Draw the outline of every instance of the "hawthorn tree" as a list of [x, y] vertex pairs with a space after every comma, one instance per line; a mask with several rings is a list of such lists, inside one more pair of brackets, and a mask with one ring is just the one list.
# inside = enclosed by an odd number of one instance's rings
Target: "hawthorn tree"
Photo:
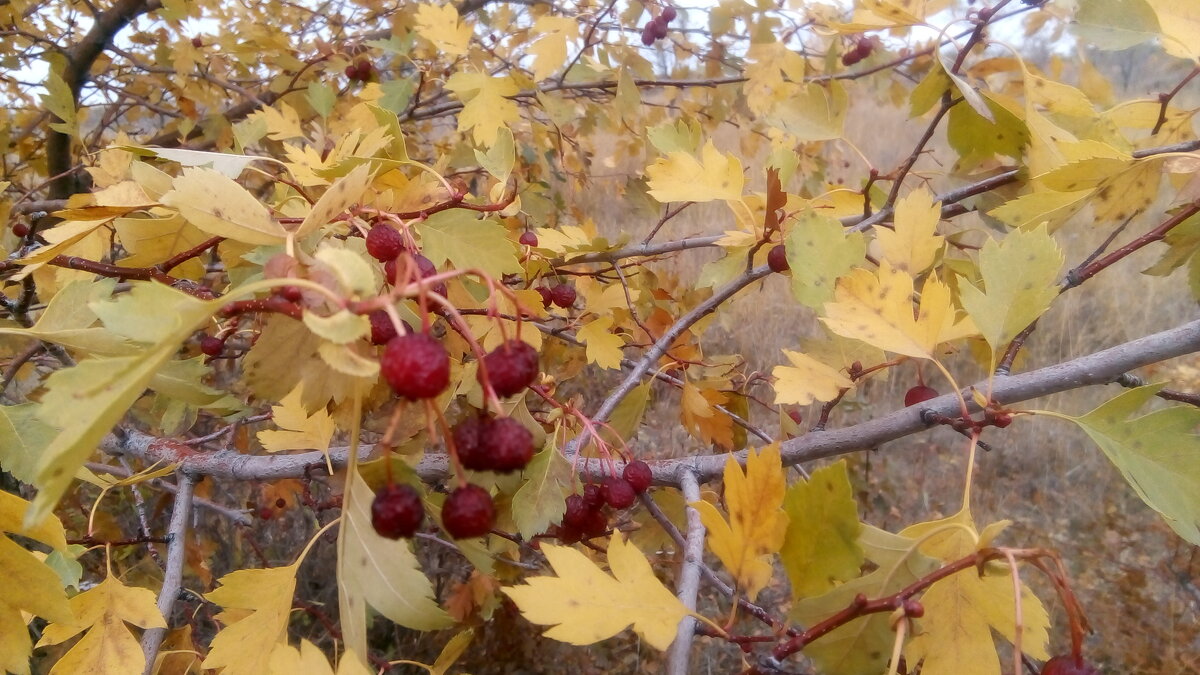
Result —
[[[971, 509], [975, 452], [1012, 424], [1078, 425], [1183, 541], [1200, 545], [1200, 397], [1133, 377], [1131, 370], [1200, 350], [1200, 321], [1039, 368], [1021, 368], [1022, 346], [1062, 293], [1088, 294], [1088, 281], [1144, 247], [1162, 254], [1150, 275], [1187, 267], [1188, 290], [1200, 296], [1200, 196], [1194, 112], [1177, 104], [1200, 59], [1200, 13], [1188, 0], [988, 1], [871, 0], [677, 6], [668, 2], [248, 3], [172, 0], [58, 1], [0, 0], [3, 98], [3, 397], [0, 426], [0, 663], [7, 672], [87, 672], [364, 673], [412, 663], [371, 625], [456, 633], [427, 672], [446, 673], [499, 606], [512, 607], [553, 639], [584, 647], [630, 629], [662, 656], [665, 672], [686, 674], [697, 637], [741, 654], [745, 672], [982, 674], [1095, 672], [1081, 652], [1087, 621], [1057, 553], [1012, 541], [1005, 522], [975, 522]], [[862, 522], [846, 463], [824, 461], [938, 427], [954, 429], [968, 458], [958, 513], [891, 532]], [[705, 337], [715, 318], [765, 284], [783, 284], [819, 327], [761, 374]], [[1156, 48], [1185, 68], [1159, 97], [1122, 100], [1087, 60], [1026, 54], [1049, 41], [1062, 50]], [[283, 565], [245, 555], [236, 538], [196, 537], [201, 519], [243, 529], [283, 511], [302, 511], [304, 529]], [[904, 150], [895, 166], [872, 166], [844, 129], [852, 110], [904, 106], [909, 136], [885, 141]], [[926, 366], [901, 407], [846, 424], [838, 405], [872, 381], [915, 363]], [[637, 441], [652, 400], [672, 400], [691, 445], [669, 454]], [[296, 573], [316, 551], [336, 559], [337, 612], [307, 604]], [[1027, 407], [1033, 398], [1115, 382], [1129, 389], [1084, 416]], [[470, 569], [465, 610], [422, 565], [430, 548], [453, 549]], [[600, 181], [616, 172], [623, 222], [599, 223], [586, 206]], [[670, 239], [671, 222], [708, 201], [708, 230]], [[1068, 260], [1062, 238], [1097, 230], [1108, 234], [1090, 256]], [[322, 622], [320, 646], [288, 632], [294, 605]], [[786, 579], [790, 604], [758, 604], [773, 576]], [[665, 265], [679, 256], [704, 256], [699, 274], [679, 277]], [[129, 517], [138, 534], [113, 540], [104, 522]], [[1069, 635], [1069, 652], [1050, 658], [1051, 633]], [[720, 598], [716, 612], [697, 609], [702, 586]], [[187, 614], [202, 609], [216, 619], [196, 631]], [[1034, 575], [1048, 580], [1041, 598], [1025, 583]], [[233, 562], [215, 579], [208, 557]]]

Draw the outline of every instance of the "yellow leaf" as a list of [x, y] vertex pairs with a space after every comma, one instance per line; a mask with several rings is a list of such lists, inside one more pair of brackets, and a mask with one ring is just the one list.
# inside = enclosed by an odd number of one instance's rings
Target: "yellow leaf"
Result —
[[718, 390], [709, 388], [701, 389], [690, 382], [684, 382], [681, 398], [681, 420], [691, 434], [707, 443], [715, 443], [727, 449], [732, 449], [734, 441], [732, 419], [717, 410], [714, 406], [725, 404], [728, 400], [728, 396]]
[[310, 416], [302, 403], [303, 383], [299, 383], [295, 389], [276, 406], [272, 407], [274, 424], [284, 430], [267, 430], [259, 432], [257, 436], [265, 449], [270, 452], [298, 449], [315, 449], [325, 452], [336, 429], [334, 421], [324, 408], [319, 409]]
[[392, 621], [413, 630], [434, 630], [448, 627], [453, 621], [437, 604], [431, 582], [422, 572], [408, 541], [385, 539], [376, 533], [371, 524], [371, 501], [374, 493], [356, 471], [348, 475], [342, 526], [339, 535], [338, 577], [340, 617], [347, 647], [358, 653], [366, 653], [367, 606]]
[[1162, 34], [1162, 48], [1168, 53], [1174, 56], [1200, 62], [1200, 6], [1192, 0], [1146, 0], [1157, 15]]
[[220, 236], [253, 245], [275, 245], [283, 242], [287, 234], [259, 201], [245, 189], [231, 179], [212, 169], [188, 168], [173, 181], [173, 190], [162, 197], [162, 203], [177, 209], [184, 218], [203, 231], [211, 235]]
[[355, 314], [343, 308], [330, 316], [322, 316], [310, 311], [303, 312], [302, 319], [305, 326], [315, 334], [325, 340], [338, 344], [346, 344], [354, 341], [369, 334], [370, 330], [369, 319], [364, 315]]
[[493, 77], [484, 73], [473, 73], [458, 70], [444, 84], [446, 89], [456, 94], [465, 104], [458, 117], [458, 132], [471, 131], [475, 143], [489, 147], [497, 141], [499, 129], [521, 120], [517, 104], [508, 98], [519, 93], [520, 89], [510, 76]]
[[720, 154], [710, 139], [701, 150], [701, 159], [697, 159], [687, 152], [679, 151], [669, 152], [665, 158], [660, 157], [646, 169], [650, 195], [661, 203], [681, 201], [702, 202], [716, 200], [739, 200], [742, 196], [744, 181], [741, 164], [733, 154]]
[[[176, 254], [194, 247], [208, 239], [208, 235], [176, 213], [166, 218], [118, 218], [114, 223], [119, 241], [129, 255], [119, 261], [124, 267], [148, 267], [164, 262]], [[171, 270], [171, 275], [197, 279], [204, 273], [203, 261], [194, 258]]]
[[826, 402], [835, 399], [842, 389], [854, 387], [853, 381], [839, 370], [831, 367], [803, 353], [783, 349], [784, 354], [792, 364], [791, 366], [776, 366], [772, 371], [772, 375], [775, 379], [774, 387], [776, 394], [774, 402], [776, 405], [785, 404], [807, 405], [815, 401]]
[[704, 501], [690, 503], [698, 512], [709, 533], [707, 539], [710, 549], [737, 580], [739, 589], [752, 601], [769, 582], [772, 574], [772, 556], [782, 548], [788, 525], [788, 516], [783, 509], [785, 482], [778, 444], [771, 444], [758, 452], [748, 451], [745, 473], [732, 455], [727, 460], [724, 472], [725, 501], [729, 516], [728, 523], [712, 503]]
[[1009, 233], [1002, 241], [990, 240], [982, 247], [979, 264], [985, 291], [965, 283], [960, 286], [961, 302], [991, 347], [994, 356], [1005, 349], [1008, 343], [1027, 326], [1044, 313], [1058, 294], [1058, 274], [1065, 258], [1055, 242], [1043, 226], [1031, 231], [1019, 230]]
[[416, 20], [420, 35], [431, 42], [441, 51], [451, 56], [461, 56], [468, 51], [471, 35], [471, 27], [460, 21], [459, 15], [454, 6], [448, 3], [439, 7], [432, 4], [422, 3], [417, 10]]
[[526, 50], [535, 57], [533, 68], [533, 80], [539, 81], [553, 75], [567, 60], [568, 40], [579, 39], [579, 25], [573, 17], [543, 16], [537, 19], [531, 32], [542, 36]]
[[207, 669], [225, 668], [224, 675], [257, 675], [267, 672], [272, 652], [276, 644], [286, 639], [286, 631], [294, 596], [297, 566], [293, 564], [285, 567], [237, 570], [219, 579], [220, 587], [205, 595], [206, 599], [221, 606], [225, 610], [216, 617], [224, 626], [212, 641], [209, 653], [201, 665]]
[[826, 316], [821, 319], [834, 333], [865, 342], [881, 349], [918, 358], [933, 359], [936, 345], [973, 334], [975, 328], [968, 318], [956, 320], [956, 311], [951, 302], [949, 289], [932, 274], [926, 282], [917, 316], [913, 315], [913, 284], [909, 275], [892, 267], [887, 261], [882, 261], [877, 274], [860, 267], [839, 280], [834, 302], [825, 304]]
[[317, 201], [293, 235], [298, 239], [302, 238], [324, 225], [362, 199], [364, 192], [371, 183], [371, 164], [365, 163], [356, 167], [347, 174], [335, 181]]
[[64, 529], [57, 519], [50, 516], [33, 528], [25, 529], [22, 520], [29, 506], [28, 502], [11, 493], [0, 491], [0, 605], [0, 670], [28, 675], [33, 645], [23, 612], [44, 618], [53, 622], [71, 622], [73, 614], [58, 574], [32, 553], [2, 534], [9, 532], [38, 540], [59, 550], [67, 549]]
[[267, 131], [268, 139], [280, 141], [295, 138], [304, 138], [304, 133], [298, 113], [290, 105], [280, 102], [278, 110], [270, 106], [265, 106], [249, 116], [249, 120], [260, 120]]
[[932, 265], [943, 245], [944, 238], [936, 235], [936, 227], [940, 219], [941, 203], [933, 200], [932, 194], [922, 186], [898, 201], [895, 208], [894, 229], [876, 228], [876, 238], [882, 250], [882, 257], [897, 269], [916, 276]]
[[558, 577], [543, 576], [527, 579], [525, 584], [501, 589], [518, 607], [526, 619], [535, 624], [552, 626], [544, 633], [549, 638], [577, 645], [590, 645], [613, 636], [630, 626], [649, 644], [659, 650], [667, 649], [675, 637], [678, 624], [690, 612], [661, 582], [642, 553], [619, 532], [614, 532], [607, 549], [608, 561], [612, 575], [606, 574], [583, 554], [574, 548], [545, 544], [541, 549]]
[[578, 330], [576, 335], [578, 339], [585, 343], [588, 361], [607, 369], [619, 369], [622, 357], [623, 339], [609, 330], [613, 324], [613, 318], [609, 316], [603, 316], [585, 325]]
[[[312, 643], [307, 640], [301, 640], [299, 649], [282, 642], [276, 645], [270, 655], [268, 669], [265, 675], [335, 675], [324, 653]], [[370, 675], [373, 671], [367, 668], [353, 651], [347, 650], [339, 660], [336, 675]]]
[[50, 624], [43, 633], [38, 646], [58, 644], [83, 631], [85, 635], [56, 663], [49, 673], [67, 675], [106, 675], [110, 673], [140, 673], [145, 667], [145, 657], [138, 640], [124, 624], [130, 623], [143, 628], [166, 628], [166, 624], [156, 605], [156, 598], [153, 592], [144, 588], [125, 586], [112, 575], [104, 581], [70, 600], [73, 619], [65, 622]]

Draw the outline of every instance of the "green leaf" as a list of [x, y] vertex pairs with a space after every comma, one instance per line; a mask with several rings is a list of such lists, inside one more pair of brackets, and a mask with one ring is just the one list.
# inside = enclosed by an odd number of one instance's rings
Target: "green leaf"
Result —
[[793, 296], [801, 303], [813, 308], [821, 308], [823, 304], [833, 298], [836, 279], [862, 263], [866, 252], [866, 241], [861, 233], [846, 234], [845, 229], [837, 220], [811, 211], [801, 213], [786, 235], [786, 255], [791, 268], [792, 290]]
[[497, 279], [508, 273], [516, 273], [522, 270], [517, 257], [517, 246], [507, 237], [507, 230], [493, 219], [478, 220], [471, 213], [460, 210], [451, 210], [434, 214], [417, 226], [423, 245], [422, 252], [438, 266], [448, 260], [457, 269], [477, 268]]
[[571, 464], [562, 455], [553, 443], [548, 443], [543, 450], [534, 456], [523, 472], [525, 482], [512, 498], [511, 506], [513, 518], [520, 534], [527, 540], [547, 530], [550, 525], [560, 521], [565, 512], [565, 495], [570, 491], [574, 480]]
[[1055, 241], [1043, 226], [1031, 231], [1019, 230], [1011, 232], [1002, 241], [988, 240], [980, 254], [980, 269], [986, 290], [982, 291], [972, 285], [964, 284], [960, 287], [961, 302], [996, 355], [1021, 331], [1045, 312], [1058, 294], [1057, 280], [1064, 258]]
[[840, 461], [813, 472], [810, 480], [794, 484], [785, 495], [784, 508], [789, 517], [787, 532], [781, 553], [781, 560], [791, 583], [793, 598], [809, 597], [830, 590], [838, 583], [858, 576], [865, 556], [857, 540], [862, 529], [845, 462]]
[[306, 99], [312, 107], [322, 118], [326, 118], [331, 114], [336, 99], [336, 95], [332, 88], [327, 84], [315, 80], [309, 83], [306, 93]]
[[1200, 422], [1200, 409], [1188, 406], [1177, 406], [1159, 410], [1131, 419], [1132, 415], [1161, 389], [1163, 385], [1149, 385], [1128, 391], [1103, 404], [1084, 416], [1072, 418], [1100, 447], [1146, 504], [1160, 513], [1171, 527], [1182, 537], [1193, 544], [1200, 545], [1200, 439], [1194, 431]]
[[19, 405], [0, 407], [0, 466], [20, 481], [33, 484], [35, 480], [35, 469], [39, 457], [58, 431], [38, 418], [38, 403], [24, 403]]
[[1153, 8], [1144, 0], [1089, 0], [1080, 4], [1071, 23], [1075, 33], [1083, 42], [1105, 50], [1122, 50], [1144, 42], [1158, 38], [1161, 34], [1158, 18]]

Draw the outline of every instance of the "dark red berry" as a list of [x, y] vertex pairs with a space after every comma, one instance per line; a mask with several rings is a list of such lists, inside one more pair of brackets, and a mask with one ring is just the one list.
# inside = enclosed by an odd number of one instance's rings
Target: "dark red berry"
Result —
[[1070, 655], [1060, 655], [1052, 658], [1044, 664], [1041, 671], [1041, 675], [1099, 675], [1099, 671], [1081, 658], [1077, 658]]
[[483, 433], [488, 426], [488, 419], [480, 416], [470, 416], [458, 423], [452, 430], [452, 437], [460, 464], [467, 469], [477, 471], [485, 471], [492, 470], [492, 465], [489, 453], [483, 442]]
[[856, 44], [855, 51], [861, 60], [867, 58], [872, 52], [875, 45], [868, 37], [860, 37]]
[[629, 483], [635, 493], [640, 494], [646, 491], [652, 483], [653, 479], [653, 474], [649, 465], [645, 462], [641, 460], [634, 460], [625, 465], [622, 474], [625, 481]]
[[663, 20], [661, 16], [655, 18], [649, 25], [653, 26], [655, 39], [662, 39], [667, 37], [669, 33], [667, 22]]
[[370, 79], [374, 72], [374, 67], [369, 61], [359, 61], [357, 68], [357, 79], [364, 82]]
[[301, 301], [303, 297], [301, 289], [295, 286], [284, 286], [279, 288], [276, 292], [280, 297], [289, 302], [295, 303]]
[[479, 370], [477, 376], [482, 384], [484, 373], [497, 395], [507, 398], [522, 391], [536, 380], [538, 372], [538, 352], [531, 345], [521, 340], [511, 338], [483, 357], [483, 368]]
[[435, 397], [447, 388], [449, 381], [450, 365], [448, 353], [439, 341], [425, 333], [411, 333], [396, 337], [389, 341], [381, 358], [381, 370], [385, 379], [397, 395], [410, 399], [425, 399]]
[[214, 357], [218, 356], [223, 352], [225, 342], [223, 339], [210, 335], [206, 335], [200, 341], [200, 351], [207, 356]]
[[908, 390], [904, 397], [904, 403], [906, 407], [911, 406], [938, 397], [940, 394], [934, 389], [925, 385], [916, 385]]
[[614, 477], [609, 476], [605, 479], [601, 486], [601, 489], [606, 503], [613, 508], [619, 510], [627, 508], [635, 502], [637, 494], [631, 484], [622, 478]]
[[588, 538], [597, 537], [605, 534], [608, 529], [608, 520], [604, 513], [600, 510], [594, 510], [589, 513], [587, 521], [585, 526], [582, 530], [583, 535]]
[[344, 73], [348, 78], [352, 80], [356, 80], [358, 71], [356, 64], [350, 64], [345, 67]]
[[857, 49], [852, 49], [842, 54], [841, 61], [843, 65], [848, 67], [856, 64], [864, 58], [858, 53]]
[[267, 506], [263, 506], [258, 509], [258, 517], [263, 520], [270, 520], [274, 515], [274, 511], [271, 507]]
[[546, 287], [537, 287], [535, 289], [541, 297], [544, 307], [549, 308], [553, 303], [553, 295], [550, 289]]
[[578, 528], [570, 527], [565, 525], [561, 525], [555, 528], [555, 535], [562, 544], [573, 544], [579, 542], [582, 538], [582, 533]]
[[366, 249], [371, 256], [382, 262], [394, 260], [405, 249], [403, 236], [398, 230], [386, 224], [378, 224], [371, 228], [366, 235]]
[[640, 38], [643, 45], [647, 47], [653, 45], [656, 40], [656, 32], [652, 23], [647, 23], [642, 29]]
[[562, 521], [563, 525], [574, 530], [582, 531], [586, 526], [592, 510], [584, 501], [582, 496], [573, 494], [566, 498], [566, 509]]
[[677, 10], [672, 6], [669, 5], [664, 7], [662, 11], [661, 16], [664, 21], [669, 23], [674, 20], [677, 16]]
[[445, 501], [442, 508], [442, 522], [447, 532], [455, 539], [471, 538], [486, 535], [492, 528], [495, 512], [492, 498], [486, 490], [473, 484], [467, 484], [452, 491]]
[[371, 312], [367, 315], [370, 325], [370, 339], [372, 344], [377, 345], [385, 344], [393, 338], [398, 336], [398, 332], [388, 313], [384, 310], [376, 310]]
[[793, 409], [788, 411], [788, 415], [795, 424], [801, 425], [803, 420], [801, 413], [797, 410]]
[[502, 417], [491, 421], [481, 436], [482, 443], [489, 456], [492, 470], [503, 473], [522, 470], [533, 457], [533, 437], [530, 431], [518, 421], [510, 417]]
[[384, 262], [384, 271], [385, 281], [390, 284], [395, 285], [398, 283], [397, 275], [398, 271], [397, 263], [395, 259]]
[[24, 238], [29, 234], [30, 228], [26, 223], [20, 222], [16, 222], [12, 227], [13, 234], [20, 238]]
[[590, 483], [584, 486], [584, 490], [582, 496], [585, 503], [591, 510], [596, 510], [602, 507], [605, 502], [603, 491], [598, 484]]
[[539, 241], [537, 235], [531, 231], [525, 231], [520, 236], [518, 241], [521, 245], [533, 247], [538, 246]]
[[396, 539], [403, 537], [411, 537], [419, 528], [424, 517], [424, 511], [419, 493], [412, 487], [405, 484], [390, 484], [377, 493], [372, 503], [372, 525], [377, 534], [385, 538]]
[[[413, 258], [418, 270], [419, 274], [422, 279], [436, 275], [439, 272], [433, 262], [428, 258], [420, 254], [415, 254]], [[431, 287], [430, 291], [443, 297], [447, 295], [447, 288], [445, 283], [438, 283]]]
[[571, 284], [558, 284], [550, 290], [552, 301], [554, 304], [562, 308], [568, 308], [573, 306], [577, 297], [576, 289]]
[[776, 273], [782, 273], [790, 269], [790, 265], [787, 259], [785, 245], [777, 245], [770, 249], [767, 256], [767, 263], [769, 268]]
[[284, 509], [287, 505], [287, 501], [282, 497], [276, 499], [275, 506], [278, 509]]
[[191, 38], [191, 43], [194, 48], [199, 48], [203, 47], [203, 40], [198, 36]]
[[903, 603], [904, 611], [906, 616], [912, 618], [919, 618], [923, 617], [925, 613], [925, 609], [922, 603], [917, 600], [910, 598]]

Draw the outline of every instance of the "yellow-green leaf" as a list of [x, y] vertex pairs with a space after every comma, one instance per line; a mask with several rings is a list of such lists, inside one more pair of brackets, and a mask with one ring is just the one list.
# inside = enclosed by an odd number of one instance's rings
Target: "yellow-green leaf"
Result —
[[838, 584], [858, 576], [864, 559], [864, 553], [858, 543], [861, 527], [845, 462], [839, 462], [814, 471], [808, 481], [796, 483], [788, 490], [784, 500], [784, 509], [788, 515], [788, 528], [781, 551], [781, 561], [791, 583], [793, 598], [810, 597], [829, 590]]
[[546, 531], [551, 524], [560, 522], [565, 511], [565, 495], [572, 491], [574, 479], [571, 465], [553, 443], [547, 443], [543, 450], [537, 453], [522, 472], [525, 482], [513, 496], [511, 504], [512, 516], [518, 532], [527, 539]]
[[297, 564], [287, 566], [261, 569], [242, 569], [223, 576], [219, 581], [222, 586], [205, 595], [206, 599], [221, 606], [225, 610], [215, 617], [224, 625], [212, 641], [209, 653], [201, 665], [207, 669], [225, 668], [225, 675], [256, 675], [267, 672], [271, 654], [276, 644], [286, 640], [286, 632], [295, 590]]
[[867, 248], [863, 233], [846, 233], [846, 229], [835, 219], [808, 210], [798, 216], [796, 221], [787, 232], [785, 249], [790, 268], [792, 294], [796, 300], [809, 307], [818, 308], [834, 297], [836, 280], [855, 267], [863, 264]]
[[272, 407], [272, 421], [282, 430], [268, 430], [260, 431], [257, 436], [265, 449], [270, 452], [298, 449], [315, 449], [325, 452], [336, 429], [333, 419], [324, 408], [318, 409], [310, 416], [302, 403], [303, 382], [276, 406]]
[[619, 369], [623, 355], [624, 341], [620, 335], [613, 334], [610, 330], [614, 322], [612, 316], [603, 316], [581, 327], [577, 332], [576, 337], [585, 343], [588, 361], [607, 369]]
[[923, 187], [910, 193], [898, 201], [895, 208], [894, 229], [876, 228], [876, 238], [882, 251], [882, 257], [891, 263], [895, 268], [916, 276], [933, 264], [943, 245], [944, 238], [936, 234], [936, 227], [940, 219], [941, 205], [928, 190]]
[[807, 405], [815, 401], [825, 402], [830, 401], [837, 397], [841, 390], [853, 387], [854, 383], [846, 374], [823, 363], [806, 354], [788, 350], [782, 350], [792, 366], [776, 366], [772, 371], [772, 375], [775, 379], [774, 388], [776, 393], [774, 401], [775, 405], [786, 404]]
[[177, 209], [183, 217], [204, 232], [253, 245], [273, 245], [282, 243], [288, 232], [273, 219], [263, 204], [245, 189], [231, 179], [215, 170], [202, 168], [187, 168], [173, 181], [173, 190], [162, 197], [162, 203]]
[[491, 219], [477, 220], [468, 212], [453, 210], [435, 214], [417, 226], [423, 245], [422, 253], [439, 266], [447, 260], [458, 269], [480, 269], [494, 278], [499, 278], [506, 274], [520, 272], [521, 268], [517, 257], [518, 249], [503, 226]]

